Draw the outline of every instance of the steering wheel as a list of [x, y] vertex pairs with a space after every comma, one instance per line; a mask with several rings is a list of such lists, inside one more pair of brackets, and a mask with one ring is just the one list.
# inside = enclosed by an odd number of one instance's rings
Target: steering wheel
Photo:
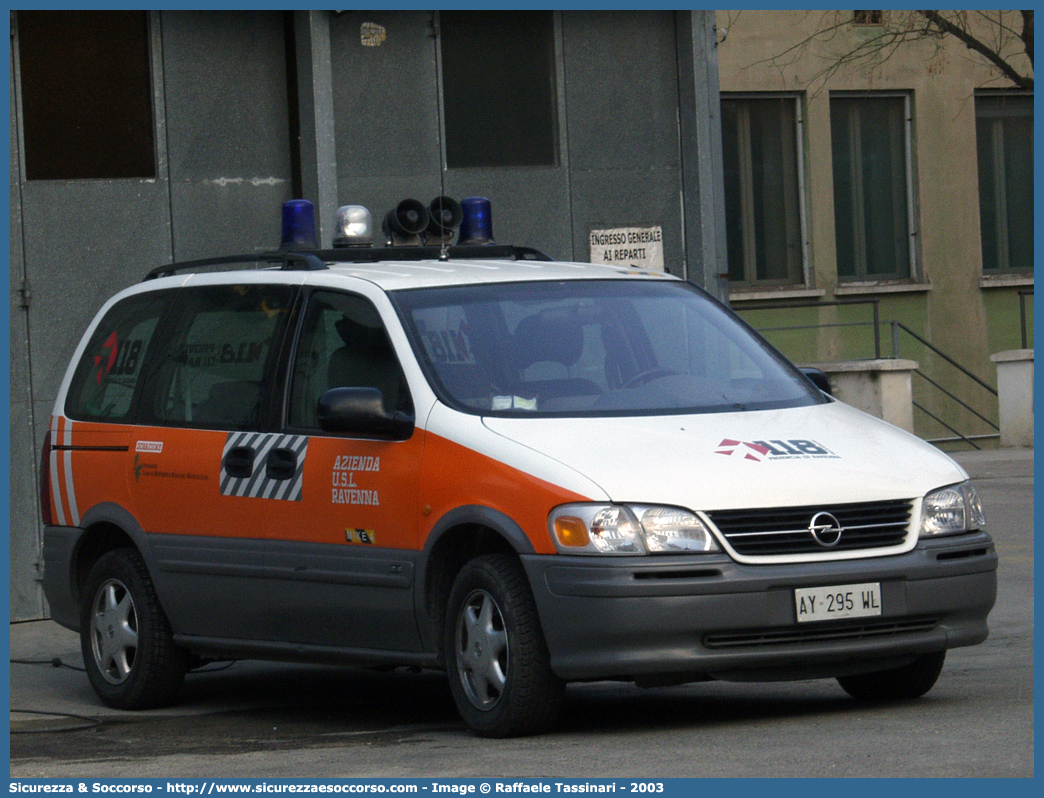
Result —
[[623, 386], [624, 389], [630, 389], [649, 382], [663, 377], [675, 375], [677, 373], [668, 369], [658, 367], [640, 372], [626, 382]]

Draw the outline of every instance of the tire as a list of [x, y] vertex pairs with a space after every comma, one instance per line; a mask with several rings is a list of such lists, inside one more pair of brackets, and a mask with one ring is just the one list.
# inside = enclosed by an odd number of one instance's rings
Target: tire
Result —
[[907, 665], [896, 668], [864, 674], [844, 676], [837, 679], [841, 687], [852, 697], [861, 700], [878, 702], [887, 701], [911, 700], [921, 697], [933, 687], [942, 671], [946, 652], [940, 651], [923, 655]]
[[554, 674], [531, 592], [520, 562], [513, 554], [483, 555], [469, 561], [456, 577], [449, 598], [444, 637], [447, 671], [454, 700], [465, 723], [477, 736], [502, 738], [538, 734], [550, 729], [557, 720], [564, 698], [565, 683]]
[[96, 693], [106, 705], [120, 709], [135, 710], [166, 706], [175, 702], [190, 663], [188, 652], [174, 644], [170, 624], [158, 601], [152, 581], [141, 555], [136, 550], [124, 548], [107, 552], [93, 565], [86, 582], [80, 622], [81, 649], [87, 675]]

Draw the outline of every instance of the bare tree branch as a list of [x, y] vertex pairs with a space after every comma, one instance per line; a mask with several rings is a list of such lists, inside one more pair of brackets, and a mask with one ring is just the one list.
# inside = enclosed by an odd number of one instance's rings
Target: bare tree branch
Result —
[[[889, 60], [905, 43], [932, 42], [938, 51], [948, 37], [953, 37], [983, 58], [1004, 78], [1021, 88], [1032, 89], [1034, 80], [1031, 74], [1023, 74], [1009, 58], [1021, 43], [1033, 71], [1034, 11], [958, 11], [949, 12], [931, 11], [886, 11], [885, 21], [876, 32], [871, 26], [861, 26], [860, 35], [855, 38], [847, 35], [852, 25], [851, 11], [823, 11], [818, 30], [780, 52], [751, 65], [770, 64], [781, 70], [798, 62], [816, 45], [815, 58], [821, 66], [808, 81], [810, 86], [823, 85], [843, 67], [876, 67]], [[1016, 21], [1021, 17], [1022, 25], [1018, 31]]]
[[[976, 37], [966, 30], [954, 24], [941, 15], [938, 11], [922, 10], [918, 12], [943, 32], [953, 36], [965, 44], [968, 48], [981, 55], [993, 64], [1006, 76], [1020, 88], [1033, 89], [1033, 78], [1021, 75], [1003, 58], [994, 50], [985, 45]], [[1033, 12], [1029, 11], [1031, 18]]]

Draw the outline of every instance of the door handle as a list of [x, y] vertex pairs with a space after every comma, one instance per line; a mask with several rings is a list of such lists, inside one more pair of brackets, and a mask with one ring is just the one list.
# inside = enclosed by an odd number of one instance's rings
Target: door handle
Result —
[[294, 478], [297, 468], [297, 454], [291, 449], [273, 449], [268, 456], [266, 463], [266, 474], [269, 479], [286, 480]]
[[234, 447], [227, 452], [224, 461], [224, 468], [227, 475], [236, 478], [249, 478], [253, 473], [255, 450], [249, 447]]

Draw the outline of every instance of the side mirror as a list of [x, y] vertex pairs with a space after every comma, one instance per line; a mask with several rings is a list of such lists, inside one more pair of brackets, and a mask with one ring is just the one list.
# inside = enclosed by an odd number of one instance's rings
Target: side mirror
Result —
[[831, 387], [827, 375], [819, 369], [807, 367], [799, 369], [816, 387], [828, 396], [833, 396]]
[[333, 433], [352, 433], [406, 441], [412, 434], [415, 422], [414, 416], [401, 412], [389, 413], [384, 409], [382, 392], [378, 388], [340, 387], [328, 390], [320, 398], [317, 405], [317, 417], [322, 430]]

